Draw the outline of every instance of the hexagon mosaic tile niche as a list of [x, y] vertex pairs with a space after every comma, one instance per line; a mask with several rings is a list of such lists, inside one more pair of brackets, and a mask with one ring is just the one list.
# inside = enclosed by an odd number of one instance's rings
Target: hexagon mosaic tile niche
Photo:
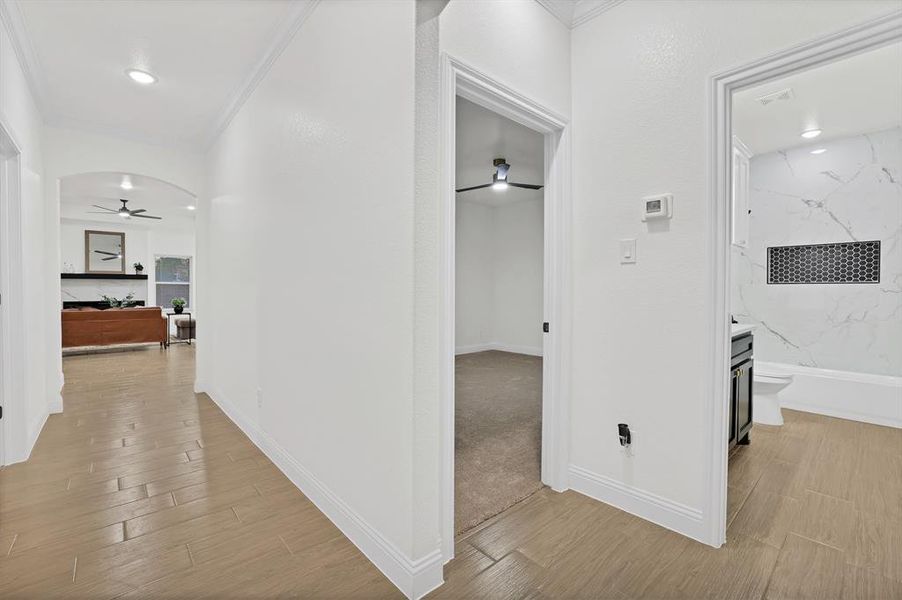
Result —
[[829, 284], [880, 283], [880, 241], [863, 241], [827, 244], [768, 247], [768, 284]]

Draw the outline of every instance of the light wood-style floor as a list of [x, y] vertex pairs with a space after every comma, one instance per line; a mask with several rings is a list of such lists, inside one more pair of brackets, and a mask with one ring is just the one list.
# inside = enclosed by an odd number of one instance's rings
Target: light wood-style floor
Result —
[[[29, 461], [0, 471], [0, 598], [275, 598], [397, 598], [401, 595], [205, 396], [192, 394], [194, 363], [192, 347], [176, 346], [166, 350], [66, 357], [66, 411], [50, 418]], [[481, 525], [458, 541], [457, 558], [446, 566], [446, 583], [429, 598], [612, 598], [847, 598], [902, 599], [902, 431], [788, 411], [783, 428], [754, 427], [751, 447], [742, 448], [731, 458], [728, 544], [718, 551], [573, 492], [559, 494], [545, 489]]]
[[902, 599], [902, 430], [784, 410], [786, 425], [779, 427], [754, 426], [751, 446], [739, 448], [730, 461], [728, 543], [719, 551], [572, 492], [558, 494], [546, 488], [457, 541], [457, 558], [446, 567], [446, 583], [429, 598], [502, 598], [683, 599], [709, 598], [716, 599]]
[[193, 394], [194, 348], [175, 344], [167, 351], [155, 347], [138, 351], [66, 357], [63, 364], [66, 378], [64, 414], [50, 416], [29, 461], [0, 471], [0, 598], [127, 598], [402, 597], [389, 581], [301, 494], [206, 396]]

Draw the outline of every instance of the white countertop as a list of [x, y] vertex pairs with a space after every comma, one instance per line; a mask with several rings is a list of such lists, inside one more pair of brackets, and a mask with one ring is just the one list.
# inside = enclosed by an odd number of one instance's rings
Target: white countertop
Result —
[[751, 324], [731, 324], [731, 337], [735, 338], [743, 334], [753, 332], [756, 326]]

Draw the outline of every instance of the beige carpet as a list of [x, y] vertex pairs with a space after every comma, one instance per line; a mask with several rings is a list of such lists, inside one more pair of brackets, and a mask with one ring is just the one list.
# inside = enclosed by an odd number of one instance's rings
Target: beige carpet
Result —
[[462, 355], [456, 358], [455, 461], [455, 526], [457, 533], [463, 532], [508, 508], [542, 487], [540, 470], [541, 448], [542, 358], [496, 351]]

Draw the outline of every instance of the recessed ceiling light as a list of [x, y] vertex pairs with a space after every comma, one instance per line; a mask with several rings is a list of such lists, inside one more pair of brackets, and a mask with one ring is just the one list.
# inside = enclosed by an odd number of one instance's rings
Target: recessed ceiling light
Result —
[[812, 139], [817, 137], [823, 132], [819, 129], [813, 129], [802, 132], [801, 137], [808, 139]]
[[193, 205], [189, 205], [185, 207], [188, 210], [193, 211], [197, 208]]
[[812, 150], [810, 153], [814, 155], [817, 155], [822, 154], [826, 152], [826, 149], [824, 148], [817, 148], [819, 149]]
[[144, 71], [134, 69], [130, 69], [125, 73], [134, 81], [141, 84], [148, 85], [156, 82], [157, 78], [150, 74]]
[[130, 179], [128, 177], [124, 177], [120, 187], [124, 190], [129, 190], [133, 189], [133, 186]]

